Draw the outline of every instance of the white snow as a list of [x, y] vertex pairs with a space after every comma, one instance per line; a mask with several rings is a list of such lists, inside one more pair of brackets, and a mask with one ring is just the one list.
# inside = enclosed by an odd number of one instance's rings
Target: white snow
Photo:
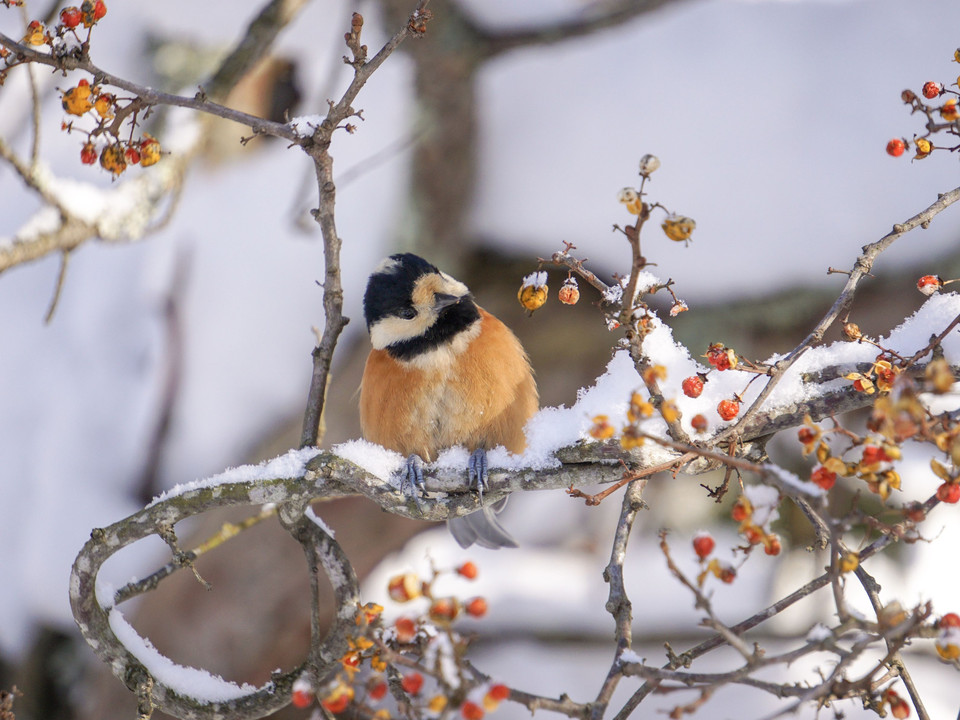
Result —
[[546, 285], [548, 277], [546, 271], [540, 271], [532, 273], [525, 276], [522, 281], [521, 287], [531, 287], [538, 288]]
[[306, 137], [312, 136], [315, 131], [325, 119], [326, 115], [320, 115], [315, 114], [303, 116], [295, 117], [288, 123], [298, 135]]
[[809, 643], [819, 643], [830, 638], [832, 634], [831, 630], [821, 623], [816, 623], [810, 630], [804, 639]]
[[388, 481], [400, 471], [404, 464], [405, 460], [400, 454], [386, 449], [379, 445], [359, 439], [336, 445], [331, 449], [335, 454], [355, 464], [384, 481]]
[[229, 469], [209, 477], [177, 485], [156, 497], [147, 507], [163, 501], [171, 497], [183, 494], [191, 491], [229, 483], [250, 482], [280, 478], [295, 478], [302, 477], [306, 470], [306, 463], [318, 453], [317, 448], [293, 449], [282, 455], [255, 465], [244, 465]]

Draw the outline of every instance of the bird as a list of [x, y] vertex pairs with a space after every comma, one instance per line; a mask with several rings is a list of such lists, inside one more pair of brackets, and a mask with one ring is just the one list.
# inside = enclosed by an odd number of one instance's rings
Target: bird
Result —
[[[359, 404], [361, 429], [364, 439], [406, 456], [405, 479], [418, 502], [417, 490], [422, 490], [422, 463], [433, 461], [443, 449], [464, 445], [471, 453], [468, 468], [469, 485], [481, 493], [487, 481], [486, 451], [501, 445], [513, 453], [522, 453], [527, 445], [523, 427], [539, 408], [539, 395], [528, 356], [514, 333], [493, 315], [477, 305], [467, 286], [413, 253], [396, 253], [383, 260], [370, 275], [363, 300], [363, 311], [372, 346], [362, 375]], [[465, 516], [448, 519], [448, 528], [464, 549], [474, 543], [487, 548], [516, 547], [516, 542], [496, 518], [506, 499]]]

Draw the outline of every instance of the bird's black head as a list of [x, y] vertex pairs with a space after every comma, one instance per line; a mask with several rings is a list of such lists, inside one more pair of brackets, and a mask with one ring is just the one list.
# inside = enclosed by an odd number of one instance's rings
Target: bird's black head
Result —
[[473, 326], [479, 319], [479, 312], [466, 286], [417, 255], [409, 253], [394, 254], [381, 262], [370, 277], [364, 297], [364, 315], [374, 348], [386, 349], [396, 359], [409, 360], [449, 343]]

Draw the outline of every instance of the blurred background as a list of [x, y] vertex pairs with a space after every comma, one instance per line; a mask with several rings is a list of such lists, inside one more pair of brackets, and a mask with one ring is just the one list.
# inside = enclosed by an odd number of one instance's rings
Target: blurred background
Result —
[[[695, 357], [716, 341], [758, 360], [792, 348], [831, 304], [844, 279], [825, 270], [850, 268], [861, 247], [926, 207], [959, 179], [957, 156], [939, 151], [921, 162], [885, 154], [888, 139], [923, 132], [899, 97], [929, 80], [955, 83], [960, 4], [951, 0], [754, 0], [669, 0], [635, 4], [580, 0], [433, 0], [427, 37], [408, 41], [373, 77], [354, 106], [364, 110], [355, 135], [339, 134], [333, 147], [348, 326], [338, 350], [326, 419], [325, 447], [360, 436], [355, 394], [368, 345], [359, 306], [367, 276], [382, 256], [401, 249], [417, 251], [468, 284], [481, 303], [514, 328], [532, 357], [544, 405], [572, 404], [609, 361], [612, 343], [587, 290], [576, 309], [552, 303], [529, 319], [514, 299], [521, 277], [568, 241], [602, 279], [629, 270], [629, 247], [610, 227], [630, 220], [615, 198], [620, 187], [636, 185], [639, 156], [654, 152], [664, 163], [647, 187], [651, 198], [698, 222], [691, 246], [670, 242], [651, 223], [643, 251], [692, 309], [670, 322]], [[297, 446], [321, 308], [322, 243], [308, 212], [317, 203], [312, 167], [300, 152], [262, 138], [241, 146], [242, 127], [223, 122], [195, 126], [188, 113], [158, 112], [147, 126], [170, 150], [203, 138], [166, 224], [139, 243], [88, 243], [72, 253], [53, 319], [44, 323], [62, 265], [56, 256], [5, 271], [0, 279], [0, 555], [0, 688], [18, 687], [17, 718], [132, 718], [136, 700], [94, 657], [74, 628], [67, 601], [68, 568], [92, 528], [117, 522], [164, 489]], [[486, 595], [492, 612], [476, 626], [475, 663], [529, 691], [587, 699], [597, 693], [615, 651], [602, 576], [619, 507], [617, 497], [589, 510], [556, 491], [514, 498], [503, 521], [523, 546], [515, 552], [460, 551], [441, 529], [389, 516], [359, 497], [319, 507], [365, 580], [365, 599], [383, 601], [390, 573], [473, 559], [482, 575], [465, 593]], [[201, 666], [232, 680], [262, 683], [273, 669], [298, 663], [308, 642], [308, 596], [300, 549], [272, 523], [264, 523], [198, 563], [211, 594], [184, 572], [126, 611], [136, 627], [177, 662]], [[162, 3], [113, 3], [95, 31], [91, 58], [105, 69], [138, 82], [192, 96], [261, 8], [248, 2], [170, 0]], [[348, 83], [342, 38], [353, 10], [365, 14], [364, 39], [373, 52], [404, 20], [415, 2], [315, 0], [280, 34], [272, 54], [237, 86], [226, 103], [273, 118], [321, 113]], [[640, 655], [661, 658], [663, 641], [695, 643], [697, 611], [666, 572], [654, 542], [660, 526], [685, 539], [701, 526], [713, 526], [722, 548], [725, 513], [698, 486], [715, 478], [652, 481], [633, 543], [628, 576]], [[920, 306], [916, 275], [960, 276], [960, 213], [950, 209], [884, 254], [850, 318], [872, 335], [889, 329]], [[786, 516], [783, 562], [749, 562], [734, 591], [716, 593], [723, 619], [736, 622], [818, 573], [823, 561], [805, 550], [804, 523]], [[111, 203], [125, 181], [79, 163], [81, 136], [61, 132], [60, 89], [76, 82], [38, 69], [41, 157], [52, 173], [84, 184], [70, 191]], [[931, 546], [910, 546], [872, 562], [890, 596], [910, 604], [933, 598], [939, 613], [958, 608], [949, 535]], [[30, 91], [21, 67], [0, 88], [0, 136], [25, 156], [32, 140]], [[909, 655], [933, 717], [956, 716], [960, 692], [926, 646]], [[0, 243], [32, 221], [42, 204], [6, 164], [0, 164]], [[829, 617], [827, 598], [813, 597], [756, 636], [770, 646]], [[774, 712], [777, 700], [745, 690], [719, 693], [708, 707], [718, 717]], [[119, 583], [166, 560], [161, 541], [119, 555], [107, 568]], [[178, 529], [187, 548], [244, 513], [223, 513]], [[0, 31], [20, 38], [25, 20], [17, 9], [1, 9]], [[27, 0], [29, 18], [46, 16], [60, 6]], [[506, 703], [497, 712], [504, 720], [529, 714]], [[782, 461], [804, 467], [788, 443]], [[642, 718], [673, 699], [641, 706]], [[843, 706], [848, 717], [868, 716], [855, 706]]]

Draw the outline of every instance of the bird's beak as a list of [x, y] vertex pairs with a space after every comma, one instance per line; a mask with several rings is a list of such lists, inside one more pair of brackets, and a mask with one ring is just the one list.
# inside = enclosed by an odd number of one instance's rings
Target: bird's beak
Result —
[[462, 299], [458, 296], [441, 293], [436, 293], [435, 298], [434, 308], [438, 311], [442, 310], [459, 302]]

